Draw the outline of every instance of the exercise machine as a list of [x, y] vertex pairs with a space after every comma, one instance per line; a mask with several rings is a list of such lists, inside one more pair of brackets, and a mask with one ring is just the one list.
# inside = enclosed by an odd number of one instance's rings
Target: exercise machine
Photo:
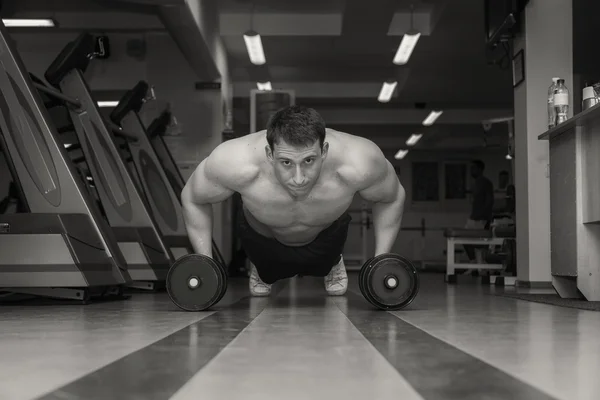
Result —
[[[516, 247], [515, 240], [516, 234], [514, 225], [499, 225], [489, 229], [445, 229], [445, 235], [447, 243], [446, 283], [457, 283], [456, 269], [477, 270], [490, 270], [496, 273], [484, 278], [482, 283], [491, 284], [514, 285], [516, 281], [516, 259], [515, 255]], [[465, 245], [480, 246], [491, 250], [484, 260], [482, 249], [474, 249], [478, 258], [475, 263], [460, 263], [455, 260], [456, 245]]]
[[95, 40], [92, 35], [84, 33], [65, 46], [43, 75], [51, 86], [35, 84], [37, 89], [52, 97], [63, 101], [70, 115], [72, 127], [63, 127], [63, 132], [74, 130], [78, 142], [76, 148], [82, 151], [107, 221], [114, 233], [116, 240], [127, 263], [127, 267], [133, 281], [131, 285], [136, 288], [153, 290], [163, 288], [167, 272], [174, 259], [159, 230], [148, 205], [136, 185], [112, 138], [115, 133], [124, 136], [128, 135], [116, 127], [112, 127], [103, 119], [83, 75], [95, 53]]
[[[178, 258], [184, 255], [193, 253], [193, 249], [189, 240], [185, 226], [180, 198], [185, 183], [160, 133], [165, 129], [171, 119], [170, 114], [167, 110], [151, 123], [148, 132], [145, 128], [139, 113], [145, 102], [154, 96], [149, 96], [151, 89], [145, 81], [141, 81], [124, 95], [110, 115], [111, 121], [134, 136], [133, 140], [126, 138], [125, 140], [130, 152], [131, 159], [149, 203], [156, 218], [159, 222], [160, 229], [172, 251]], [[220, 263], [224, 264], [223, 258], [213, 239], [212, 245], [213, 255]]]
[[19, 198], [27, 212], [0, 215], [0, 291], [75, 300], [86, 302], [96, 297], [119, 296], [131, 281], [124, 258], [117, 244], [113, 233], [85, 188], [59, 138], [59, 134], [51, 122], [49, 115], [4, 26], [0, 20], [0, 143]]

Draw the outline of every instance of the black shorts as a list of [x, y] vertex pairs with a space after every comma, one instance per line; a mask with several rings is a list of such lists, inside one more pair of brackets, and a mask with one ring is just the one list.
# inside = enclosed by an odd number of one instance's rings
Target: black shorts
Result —
[[241, 243], [248, 258], [255, 266], [262, 281], [268, 284], [298, 275], [315, 276], [324, 277], [331, 271], [332, 267], [339, 263], [347, 237], [349, 224], [352, 218], [346, 213], [321, 232], [312, 242], [302, 246], [289, 246], [282, 243], [273, 238], [269, 238], [255, 231], [248, 223], [241, 206], [238, 218], [239, 224], [239, 235]]

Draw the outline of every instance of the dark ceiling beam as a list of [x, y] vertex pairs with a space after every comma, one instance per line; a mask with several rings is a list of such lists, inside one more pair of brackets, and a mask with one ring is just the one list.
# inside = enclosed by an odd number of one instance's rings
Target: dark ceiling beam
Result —
[[342, 24], [342, 35], [347, 36], [366, 37], [364, 36], [382, 37], [386, 37], [387, 33], [398, 3], [396, 0], [347, 0], [344, 12]]
[[[402, 99], [394, 97], [387, 103], [379, 103], [375, 97], [349, 98], [331, 97], [321, 98], [296, 96], [296, 101], [301, 104], [316, 108], [339, 107], [345, 107], [350, 110], [354, 108], [399, 109], [406, 109], [413, 108], [417, 109], [424, 108], [428, 109], [432, 108], [445, 110], [458, 108], [463, 109], [497, 109], [512, 108], [512, 102], [502, 102], [491, 99], [487, 101], [477, 102], [407, 102]], [[234, 97], [234, 107], [249, 107], [250, 99], [247, 95], [242, 97]]]

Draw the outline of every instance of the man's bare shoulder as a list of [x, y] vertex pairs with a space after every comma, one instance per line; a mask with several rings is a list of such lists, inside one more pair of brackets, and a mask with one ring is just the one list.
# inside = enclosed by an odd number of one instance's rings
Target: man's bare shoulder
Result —
[[341, 179], [347, 183], [358, 188], [368, 185], [373, 181], [380, 179], [381, 175], [387, 173], [388, 162], [380, 148], [372, 141], [363, 137], [337, 131], [332, 131], [327, 134], [336, 139], [330, 145], [332, 148], [337, 166], [337, 170]]
[[249, 183], [254, 180], [259, 175], [260, 169], [257, 153], [260, 149], [260, 132], [229, 140], [222, 143], [214, 149], [204, 162], [204, 169], [206, 177], [214, 181], [218, 181], [228, 187], [236, 189]]

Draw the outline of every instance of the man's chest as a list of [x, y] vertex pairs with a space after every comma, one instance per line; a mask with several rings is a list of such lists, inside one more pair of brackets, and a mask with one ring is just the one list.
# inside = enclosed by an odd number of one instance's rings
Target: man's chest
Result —
[[309, 195], [300, 200], [295, 199], [284, 189], [265, 181], [249, 188], [242, 193], [243, 204], [260, 222], [273, 227], [284, 227], [296, 224], [311, 226], [317, 226], [326, 225], [335, 220], [345, 212], [353, 200], [354, 194], [349, 188], [337, 183], [330, 183], [313, 188]]

